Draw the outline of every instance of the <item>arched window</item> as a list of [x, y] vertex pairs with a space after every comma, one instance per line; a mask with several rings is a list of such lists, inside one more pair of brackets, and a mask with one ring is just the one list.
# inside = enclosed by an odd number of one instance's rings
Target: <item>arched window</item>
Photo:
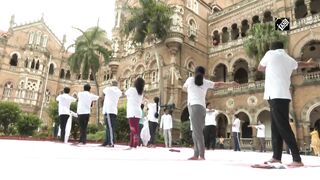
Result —
[[39, 60], [37, 60], [37, 62], [35, 66], [35, 69], [38, 70], [39, 70], [39, 66], [40, 66]]
[[46, 35], [44, 35], [42, 39], [42, 47], [46, 47], [47, 45], [48, 40], [48, 36]]
[[48, 103], [50, 102], [50, 97], [51, 93], [50, 93], [49, 89], [46, 89], [45, 96], [45, 102]]
[[196, 23], [194, 19], [190, 19], [189, 22], [189, 33], [188, 34], [189, 38], [193, 39], [197, 37], [197, 27]]
[[93, 81], [94, 81], [94, 77], [92, 73], [90, 73], [90, 80]]
[[64, 69], [61, 69], [60, 73], [60, 77], [59, 75], [60, 79], [64, 79], [65, 77], [65, 73]]
[[67, 70], [66, 77], [64, 77], [68, 80], [70, 80], [71, 76], [70, 70]]
[[273, 20], [273, 18], [270, 11], [266, 11], [264, 14], [263, 19], [263, 23], [270, 22], [274, 21]]
[[297, 0], [295, 4], [294, 13], [295, 13], [295, 17], [296, 19], [300, 19], [306, 17], [307, 15], [307, 7], [304, 1], [305, 0]]
[[213, 41], [212, 42], [214, 46], [217, 46], [220, 42], [220, 36], [218, 31], [217, 30], [213, 32], [213, 36], [212, 39]]
[[31, 65], [31, 69], [34, 69], [35, 67], [35, 59], [33, 59]]
[[18, 55], [15, 53], [14, 53], [11, 58], [10, 61], [10, 65], [13, 66], [17, 66], [18, 64]]
[[320, 12], [320, 0], [311, 0], [310, 5], [310, 11], [312, 15], [316, 14]]
[[33, 44], [34, 38], [35, 33], [33, 32], [29, 32], [29, 37], [28, 44]]
[[153, 83], [157, 82], [157, 72], [155, 71], [153, 71], [151, 77]]
[[49, 75], [53, 75], [54, 73], [54, 64], [52, 62], [49, 67]]
[[28, 57], [25, 61], [25, 68], [28, 68], [29, 62]]
[[256, 15], [252, 17], [252, 25], [259, 23], [260, 23], [259, 17], [260, 16]]
[[191, 77], [193, 76], [195, 68], [195, 66], [193, 62], [189, 62], [187, 67], [188, 71], [188, 76]]
[[9, 82], [5, 83], [4, 87], [3, 96], [6, 97], [11, 97], [11, 93], [13, 88], [13, 86], [12, 82]]
[[247, 32], [249, 29], [248, 19], [247, 21], [246, 19], [242, 21], [241, 24], [241, 35], [242, 37], [246, 37], [247, 33]]
[[37, 32], [36, 45], [40, 45], [41, 39], [41, 32], [39, 31]]
[[231, 29], [231, 39], [234, 40], [238, 39], [239, 35], [239, 27], [238, 29], [237, 24], [233, 23], [235, 24], [232, 24]]
[[222, 43], [225, 43], [229, 41], [229, 34], [227, 26], [226, 28], [225, 26], [222, 30]]

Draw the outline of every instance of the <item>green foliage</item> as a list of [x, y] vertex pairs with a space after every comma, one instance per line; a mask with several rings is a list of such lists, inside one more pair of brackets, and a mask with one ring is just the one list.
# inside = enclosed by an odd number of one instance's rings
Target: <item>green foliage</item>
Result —
[[11, 134], [10, 133], [9, 129], [13, 129], [10, 127], [13, 126], [21, 117], [21, 111], [18, 105], [14, 103], [10, 102], [0, 102], [0, 126], [2, 126], [4, 134], [7, 135]]
[[[53, 101], [51, 102], [50, 102], [48, 110], [49, 117], [50, 117], [52, 121], [51, 123], [55, 123], [59, 128], [60, 123], [58, 111], [58, 102], [54, 101]], [[79, 124], [77, 118], [73, 117], [72, 118], [72, 124], [71, 131], [70, 133], [73, 138], [74, 139], [78, 139], [79, 135]], [[75, 102], [73, 103], [71, 103], [70, 109], [74, 112], [78, 111], [77, 110], [77, 103]], [[50, 127], [52, 127], [51, 125]]]
[[87, 140], [94, 141], [98, 142], [98, 141], [100, 142], [104, 140], [105, 136], [105, 131], [101, 130], [102, 131], [97, 131], [96, 133], [92, 134], [88, 134], [87, 136]]
[[182, 137], [181, 140], [181, 145], [189, 147], [189, 146], [193, 144], [192, 135], [192, 131], [190, 129], [190, 121], [184, 121], [186, 122], [182, 122], [181, 125], [180, 129]]
[[130, 19], [128, 19], [124, 25], [124, 32], [127, 36], [131, 33], [133, 33], [133, 43], [143, 43], [149, 37], [153, 37], [159, 40], [164, 40], [166, 37], [171, 24], [171, 16], [173, 12], [172, 8], [168, 6], [168, 5], [161, 1], [155, 0], [139, 0], [140, 7], [126, 7], [126, 8], [130, 14]]
[[129, 137], [130, 131], [128, 120], [126, 117], [126, 108], [122, 108], [124, 107], [118, 109], [118, 113], [116, 123], [115, 134], [116, 138], [116, 142], [127, 142], [129, 141]]
[[96, 124], [88, 124], [87, 131], [88, 134], [94, 134], [99, 131], [99, 126]]
[[244, 48], [248, 56], [255, 59], [256, 61], [256, 66], [257, 66], [262, 58], [269, 49], [272, 42], [276, 40], [278, 41], [282, 41], [286, 45], [288, 40], [288, 36], [282, 35], [280, 31], [275, 30], [273, 24], [267, 23], [260, 23], [258, 24], [254, 24], [254, 26], [250, 29], [249, 33], [249, 37], [244, 43]]
[[41, 124], [41, 120], [36, 116], [32, 114], [24, 114], [23, 113], [22, 118], [19, 119], [17, 123], [17, 129], [20, 135], [25, 136], [32, 136], [34, 134], [35, 130], [37, 130]]

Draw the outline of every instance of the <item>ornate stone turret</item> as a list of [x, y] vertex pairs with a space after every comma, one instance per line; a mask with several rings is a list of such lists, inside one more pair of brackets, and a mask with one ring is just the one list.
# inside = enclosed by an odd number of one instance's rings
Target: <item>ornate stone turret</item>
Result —
[[110, 62], [109, 65], [112, 75], [113, 79], [117, 79], [116, 75], [118, 70], [119, 64], [119, 62], [115, 60], [114, 60]]
[[184, 38], [183, 31], [183, 18], [184, 10], [183, 6], [174, 4], [176, 5], [171, 5], [171, 6], [173, 9], [174, 13], [172, 16], [172, 24], [170, 28], [170, 31], [167, 38], [165, 42], [167, 47], [169, 48], [171, 55], [171, 63], [175, 63], [175, 58], [176, 54], [179, 50]]

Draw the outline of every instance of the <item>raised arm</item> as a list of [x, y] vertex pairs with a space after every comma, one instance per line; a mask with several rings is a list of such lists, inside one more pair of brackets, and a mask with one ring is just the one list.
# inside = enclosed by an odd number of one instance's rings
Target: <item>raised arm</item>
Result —
[[313, 58], [310, 58], [307, 62], [303, 61], [298, 61], [298, 68], [308, 68], [319, 67], [319, 65], [316, 61], [315, 62]]

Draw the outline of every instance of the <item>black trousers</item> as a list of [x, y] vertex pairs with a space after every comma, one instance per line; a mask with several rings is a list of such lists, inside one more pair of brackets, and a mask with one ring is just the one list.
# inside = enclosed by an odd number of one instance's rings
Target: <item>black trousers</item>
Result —
[[64, 142], [65, 136], [65, 134], [66, 124], [69, 117], [69, 115], [64, 114], [59, 116], [60, 122], [60, 139], [63, 143]]
[[87, 136], [87, 127], [89, 119], [89, 116], [91, 115], [87, 114], [81, 114], [79, 115], [78, 115], [80, 130], [80, 136], [79, 143], [81, 143], [86, 144]]
[[216, 126], [212, 125], [207, 125], [209, 126], [205, 126], [204, 131], [203, 129], [204, 135], [205, 145], [206, 149], [211, 149], [209, 148], [215, 149], [216, 141]]
[[106, 133], [106, 135], [104, 145], [114, 145], [115, 141], [115, 134], [114, 130], [115, 131], [117, 115], [115, 114], [105, 114]]
[[150, 139], [149, 144], [153, 145], [154, 143], [155, 145], [155, 139], [156, 131], [158, 124], [157, 122], [152, 122], [151, 121], [147, 122], [149, 123], [149, 125]]
[[273, 157], [274, 159], [281, 160], [282, 156], [283, 144], [283, 140], [287, 144], [290, 149], [292, 153], [293, 161], [297, 162], [301, 162], [301, 158], [299, 152], [299, 151], [295, 137], [289, 123], [289, 106], [290, 100], [288, 99], [269, 99], [268, 102], [270, 106], [271, 120], [272, 141]]

